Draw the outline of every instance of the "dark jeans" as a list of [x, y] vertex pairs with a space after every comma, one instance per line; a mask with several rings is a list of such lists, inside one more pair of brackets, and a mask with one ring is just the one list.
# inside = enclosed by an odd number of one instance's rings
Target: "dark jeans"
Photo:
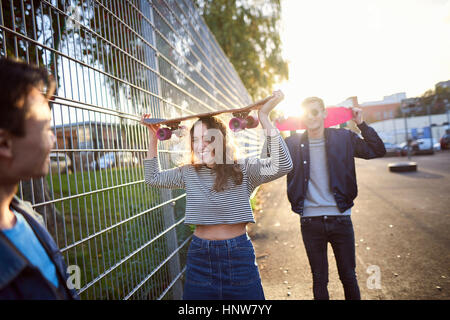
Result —
[[355, 253], [355, 244], [353, 226], [350, 216], [322, 216], [320, 217], [301, 217], [301, 231], [303, 240], [310, 264], [313, 277], [313, 292], [315, 300], [328, 300], [329, 296], [327, 288], [328, 280], [328, 267], [327, 250], [328, 242], [331, 244], [336, 260], [339, 276], [344, 288], [345, 299], [350, 300], [359, 300], [361, 299], [355, 271], [356, 264]]
[[242, 235], [228, 240], [207, 240], [199, 238], [194, 235], [188, 250], [186, 268], [186, 277], [185, 281], [183, 299], [188, 300], [263, 300], [265, 299], [257, 264], [254, 249], [250, 239], [246, 233]]

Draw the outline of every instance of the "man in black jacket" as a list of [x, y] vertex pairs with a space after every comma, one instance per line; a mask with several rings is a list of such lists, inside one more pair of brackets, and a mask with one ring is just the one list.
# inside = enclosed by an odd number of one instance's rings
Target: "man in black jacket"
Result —
[[302, 105], [304, 112], [302, 116], [303, 122], [307, 129], [304, 134], [295, 134], [285, 139], [293, 161], [293, 169], [287, 176], [287, 191], [292, 210], [300, 215], [302, 237], [308, 257], [313, 277], [313, 289], [314, 299], [323, 300], [329, 299], [327, 287], [328, 277], [327, 244], [331, 244], [336, 260], [340, 279], [343, 285], [346, 299], [361, 299], [355, 271], [356, 266], [354, 233], [351, 218], [351, 208], [357, 195], [357, 188], [354, 157], [369, 159], [383, 156], [386, 152], [384, 144], [375, 131], [362, 120], [362, 110], [358, 108], [353, 108], [353, 118], [361, 132], [363, 139], [350, 130], [342, 129], [324, 128], [324, 119], [328, 116], [322, 99], [315, 97], [304, 99]]
[[51, 115], [48, 100], [53, 94], [56, 82], [47, 74], [45, 69], [35, 67], [25, 63], [2, 58], [0, 62], [0, 225], [0, 299], [78, 299], [76, 292], [67, 286], [68, 273], [63, 258], [52, 238], [41, 224], [42, 217], [34, 211], [30, 205], [15, 196], [19, 181], [32, 178], [40, 178], [48, 173], [50, 151], [55, 143], [55, 137], [50, 127]]

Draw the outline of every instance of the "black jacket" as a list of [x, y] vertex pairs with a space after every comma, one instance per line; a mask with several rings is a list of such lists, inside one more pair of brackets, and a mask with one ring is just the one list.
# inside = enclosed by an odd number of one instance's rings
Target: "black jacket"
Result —
[[[356, 134], [350, 130], [344, 129], [325, 128], [325, 141], [330, 181], [330, 190], [332, 191], [341, 214], [354, 205], [353, 201], [357, 195], [357, 185], [355, 169], [354, 157], [369, 159], [385, 156], [386, 151], [383, 142], [375, 131], [364, 122], [358, 126], [364, 139], [362, 139]], [[307, 131], [302, 134], [295, 134], [285, 139], [287, 145], [290, 152], [293, 163], [293, 169], [287, 176], [287, 189], [288, 197], [293, 211], [301, 215], [303, 214], [304, 204], [310, 175], [309, 164], [309, 143]]]
[[14, 197], [11, 205], [13, 209], [22, 214], [25, 219], [28, 223], [55, 266], [60, 286], [56, 288], [43, 276], [39, 269], [32, 265], [28, 260], [14, 245], [0, 229], [0, 300], [35, 299], [43, 300], [64, 299], [79, 299], [75, 291], [68, 289], [66, 282], [68, 278], [67, 270], [61, 254], [57, 246], [51, 236], [44, 228], [34, 217], [36, 214], [32, 208], [16, 197]]

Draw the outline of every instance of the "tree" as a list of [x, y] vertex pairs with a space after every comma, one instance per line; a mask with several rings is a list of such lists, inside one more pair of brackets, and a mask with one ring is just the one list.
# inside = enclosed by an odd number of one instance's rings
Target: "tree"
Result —
[[281, 12], [280, 0], [194, 0], [200, 11], [206, 23], [227, 56], [233, 65], [248, 91], [254, 100], [264, 97], [271, 93], [274, 84], [288, 78], [288, 64], [281, 56], [281, 42], [279, 34], [279, 24]]
[[427, 90], [419, 99], [419, 104], [422, 108], [414, 115], [427, 115], [429, 111], [431, 114], [441, 114], [446, 112], [446, 102], [450, 101], [450, 88], [446, 87], [436, 87], [435, 90]]
[[[23, 3], [16, 1], [1, 1], [1, 11], [2, 15], [1, 24], [5, 27], [11, 30], [34, 40], [40, 44], [37, 45], [27, 41], [23, 38], [15, 35], [9, 32], [0, 33], [0, 42], [6, 50], [6, 52], [2, 51], [0, 55], [14, 56], [22, 59], [30, 63], [45, 67], [57, 77], [55, 70], [57, 70], [55, 55], [45, 50], [41, 45], [54, 48], [58, 48], [62, 40], [66, 30], [65, 21], [56, 17], [55, 10], [52, 11], [39, 0], [34, 0]], [[69, 0], [59, 0], [54, 2], [54, 6], [58, 8], [65, 8], [71, 5]]]

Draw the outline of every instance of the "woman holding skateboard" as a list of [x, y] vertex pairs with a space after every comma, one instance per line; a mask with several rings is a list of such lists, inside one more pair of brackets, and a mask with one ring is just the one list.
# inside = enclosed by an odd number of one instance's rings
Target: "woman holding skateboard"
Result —
[[264, 295], [253, 246], [246, 230], [246, 224], [255, 222], [250, 203], [250, 196], [256, 187], [285, 175], [292, 169], [292, 161], [284, 141], [269, 119], [268, 114], [285, 97], [281, 91], [275, 91], [272, 97], [258, 111], [259, 121], [265, 131], [270, 157], [264, 159], [254, 158], [239, 159], [236, 149], [231, 146], [228, 131], [223, 122], [214, 117], [200, 118], [190, 129], [191, 155], [191, 163], [186, 165], [167, 170], [161, 170], [157, 158], [157, 141], [156, 132], [159, 126], [147, 124], [143, 121], [151, 115], [143, 115], [141, 123], [149, 128], [149, 148], [147, 157], [144, 161], [146, 183], [154, 187], [186, 189], [186, 224], [194, 224], [196, 228], [187, 254], [186, 275], [183, 299], [213, 300], [218, 299], [246, 299], [255, 300], [264, 299]]

